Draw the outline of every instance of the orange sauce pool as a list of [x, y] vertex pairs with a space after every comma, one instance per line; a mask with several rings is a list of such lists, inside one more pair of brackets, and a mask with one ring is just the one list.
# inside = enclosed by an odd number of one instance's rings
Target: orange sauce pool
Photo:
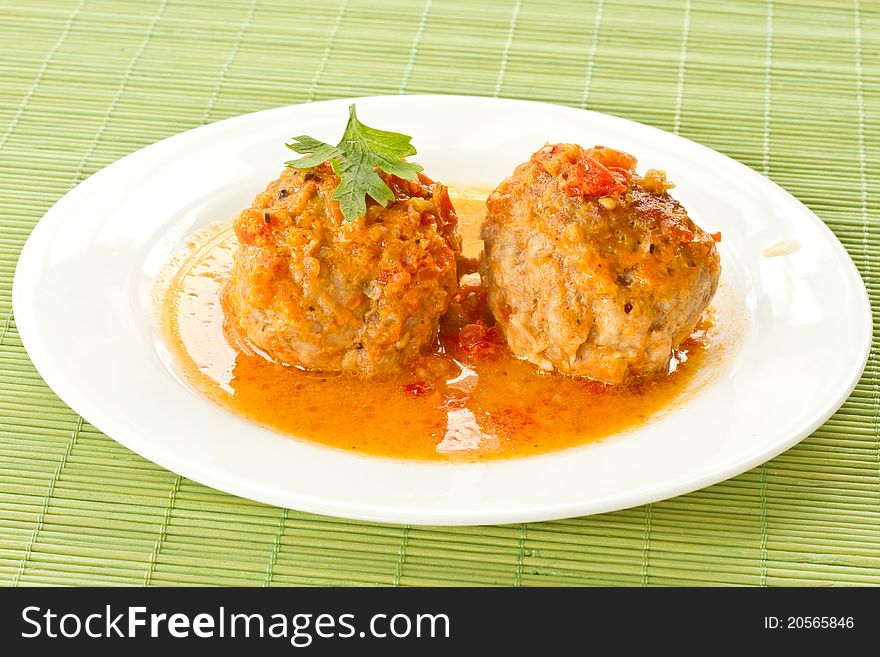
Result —
[[[441, 339], [437, 352], [413, 369], [389, 379], [364, 381], [341, 375], [311, 372], [275, 363], [252, 351], [226, 323], [220, 292], [229, 275], [236, 242], [229, 223], [215, 225], [192, 237], [187, 252], [169, 263], [157, 286], [158, 310], [166, 340], [179, 369], [195, 388], [222, 406], [281, 433], [352, 452], [375, 456], [436, 461], [465, 461], [519, 457], [555, 451], [592, 442], [636, 427], [668, 407], [695, 383], [695, 374], [714, 348], [704, 326], [687, 342], [688, 350], [676, 353], [673, 372], [626, 387], [612, 387], [544, 372], [504, 351], [494, 358], [469, 357], [458, 348], [455, 339]], [[486, 195], [476, 190], [460, 190], [453, 196], [467, 255], [476, 255], [481, 247], [478, 236]]]

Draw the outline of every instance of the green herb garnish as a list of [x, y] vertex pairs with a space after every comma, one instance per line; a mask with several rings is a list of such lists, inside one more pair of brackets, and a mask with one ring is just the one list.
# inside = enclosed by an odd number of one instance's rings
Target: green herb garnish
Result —
[[361, 123], [356, 116], [355, 104], [349, 106], [349, 119], [341, 140], [335, 147], [308, 136], [293, 137], [293, 143], [285, 144], [290, 149], [306, 157], [286, 162], [287, 166], [298, 169], [312, 168], [329, 160], [340, 182], [332, 196], [339, 204], [345, 223], [366, 213], [366, 194], [384, 207], [395, 198], [391, 190], [377, 172], [379, 170], [406, 180], [415, 181], [422, 167], [401, 159], [416, 153], [408, 135], [372, 128]]

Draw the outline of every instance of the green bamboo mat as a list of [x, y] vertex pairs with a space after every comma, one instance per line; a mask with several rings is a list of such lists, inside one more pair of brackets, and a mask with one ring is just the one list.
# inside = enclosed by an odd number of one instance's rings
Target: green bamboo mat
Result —
[[536, 99], [604, 111], [671, 130], [719, 150], [770, 176], [810, 206], [838, 234], [862, 272], [876, 310], [880, 299], [877, 261], [880, 253], [880, 3], [655, 0], [651, 1], [434, 0], [218, 1], [0, 0], [0, 524], [0, 583], [7, 585], [81, 584], [606, 585], [707, 585], [880, 584], [880, 407], [877, 341], [862, 382], [844, 407], [809, 439], [764, 466], [699, 492], [647, 506], [599, 516], [525, 525], [472, 528], [405, 527], [344, 521], [260, 505], [205, 488], [147, 462], [92, 428], [56, 398], [35, 372], [22, 346], [11, 311], [11, 282], [18, 253], [32, 226], [55, 200], [96, 170], [146, 144], [204, 123], [264, 108], [335, 97], [389, 93], [445, 92]]

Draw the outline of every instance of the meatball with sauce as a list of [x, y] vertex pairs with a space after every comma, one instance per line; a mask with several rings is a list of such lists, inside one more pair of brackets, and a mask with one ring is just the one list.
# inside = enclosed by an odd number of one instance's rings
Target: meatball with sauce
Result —
[[366, 215], [345, 223], [337, 202], [330, 199], [339, 182], [329, 163], [308, 170], [286, 169], [233, 223], [240, 246], [234, 256], [233, 274], [225, 301], [233, 322], [252, 344], [276, 361], [320, 371], [340, 371], [367, 377], [395, 371], [435, 341], [440, 319], [458, 290], [456, 259], [461, 249], [456, 216], [445, 187], [420, 174], [416, 183], [381, 173], [396, 198], [386, 208], [368, 199]]
[[682, 206], [666, 192], [672, 187], [662, 171], [650, 170], [640, 177], [635, 171], [636, 159], [627, 153], [599, 146], [589, 149], [571, 144], [546, 145], [520, 166], [487, 199], [487, 218], [481, 233], [486, 247], [482, 273], [488, 289], [488, 302], [514, 354], [548, 370], [594, 379], [609, 384], [626, 384], [631, 378], [667, 369], [672, 353], [692, 332], [715, 293], [721, 271], [716, 239], [693, 223]]

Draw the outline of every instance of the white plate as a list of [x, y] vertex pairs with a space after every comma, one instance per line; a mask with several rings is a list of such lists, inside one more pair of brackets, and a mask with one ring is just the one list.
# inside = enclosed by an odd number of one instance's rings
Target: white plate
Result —
[[[100, 171], [61, 199], [38, 224], [23, 250], [14, 281], [14, 313], [23, 341], [39, 372], [63, 400], [100, 430], [152, 461], [204, 484], [255, 500], [320, 513], [370, 520], [430, 524], [471, 524], [542, 520], [616, 510], [692, 491], [743, 472], [789, 448], [818, 427], [849, 396], [864, 366], [870, 344], [871, 320], [866, 290], [849, 256], [824, 224], [788, 193], [750, 169], [707, 148], [660, 130], [606, 115], [532, 102], [453, 96], [396, 96], [357, 99], [359, 115], [366, 123], [411, 134], [427, 173], [443, 181], [493, 185], [548, 140], [611, 145], [636, 154], [642, 168], [664, 168], [678, 185], [674, 193], [706, 230], [722, 230], [723, 292], [717, 303], [729, 350], [699, 390], [661, 418], [629, 434], [591, 446], [525, 459], [458, 465], [407, 463], [354, 455], [281, 436], [219, 408], [182, 383], [160, 338], [151, 308], [151, 280], [186, 237], [207, 224], [234, 216], [280, 171], [289, 154], [283, 143], [295, 134], [309, 134], [333, 142], [339, 137], [350, 99], [268, 110], [205, 126], [152, 145]], [[796, 240], [801, 248], [790, 256], [767, 258], [761, 252], [782, 240]]]

